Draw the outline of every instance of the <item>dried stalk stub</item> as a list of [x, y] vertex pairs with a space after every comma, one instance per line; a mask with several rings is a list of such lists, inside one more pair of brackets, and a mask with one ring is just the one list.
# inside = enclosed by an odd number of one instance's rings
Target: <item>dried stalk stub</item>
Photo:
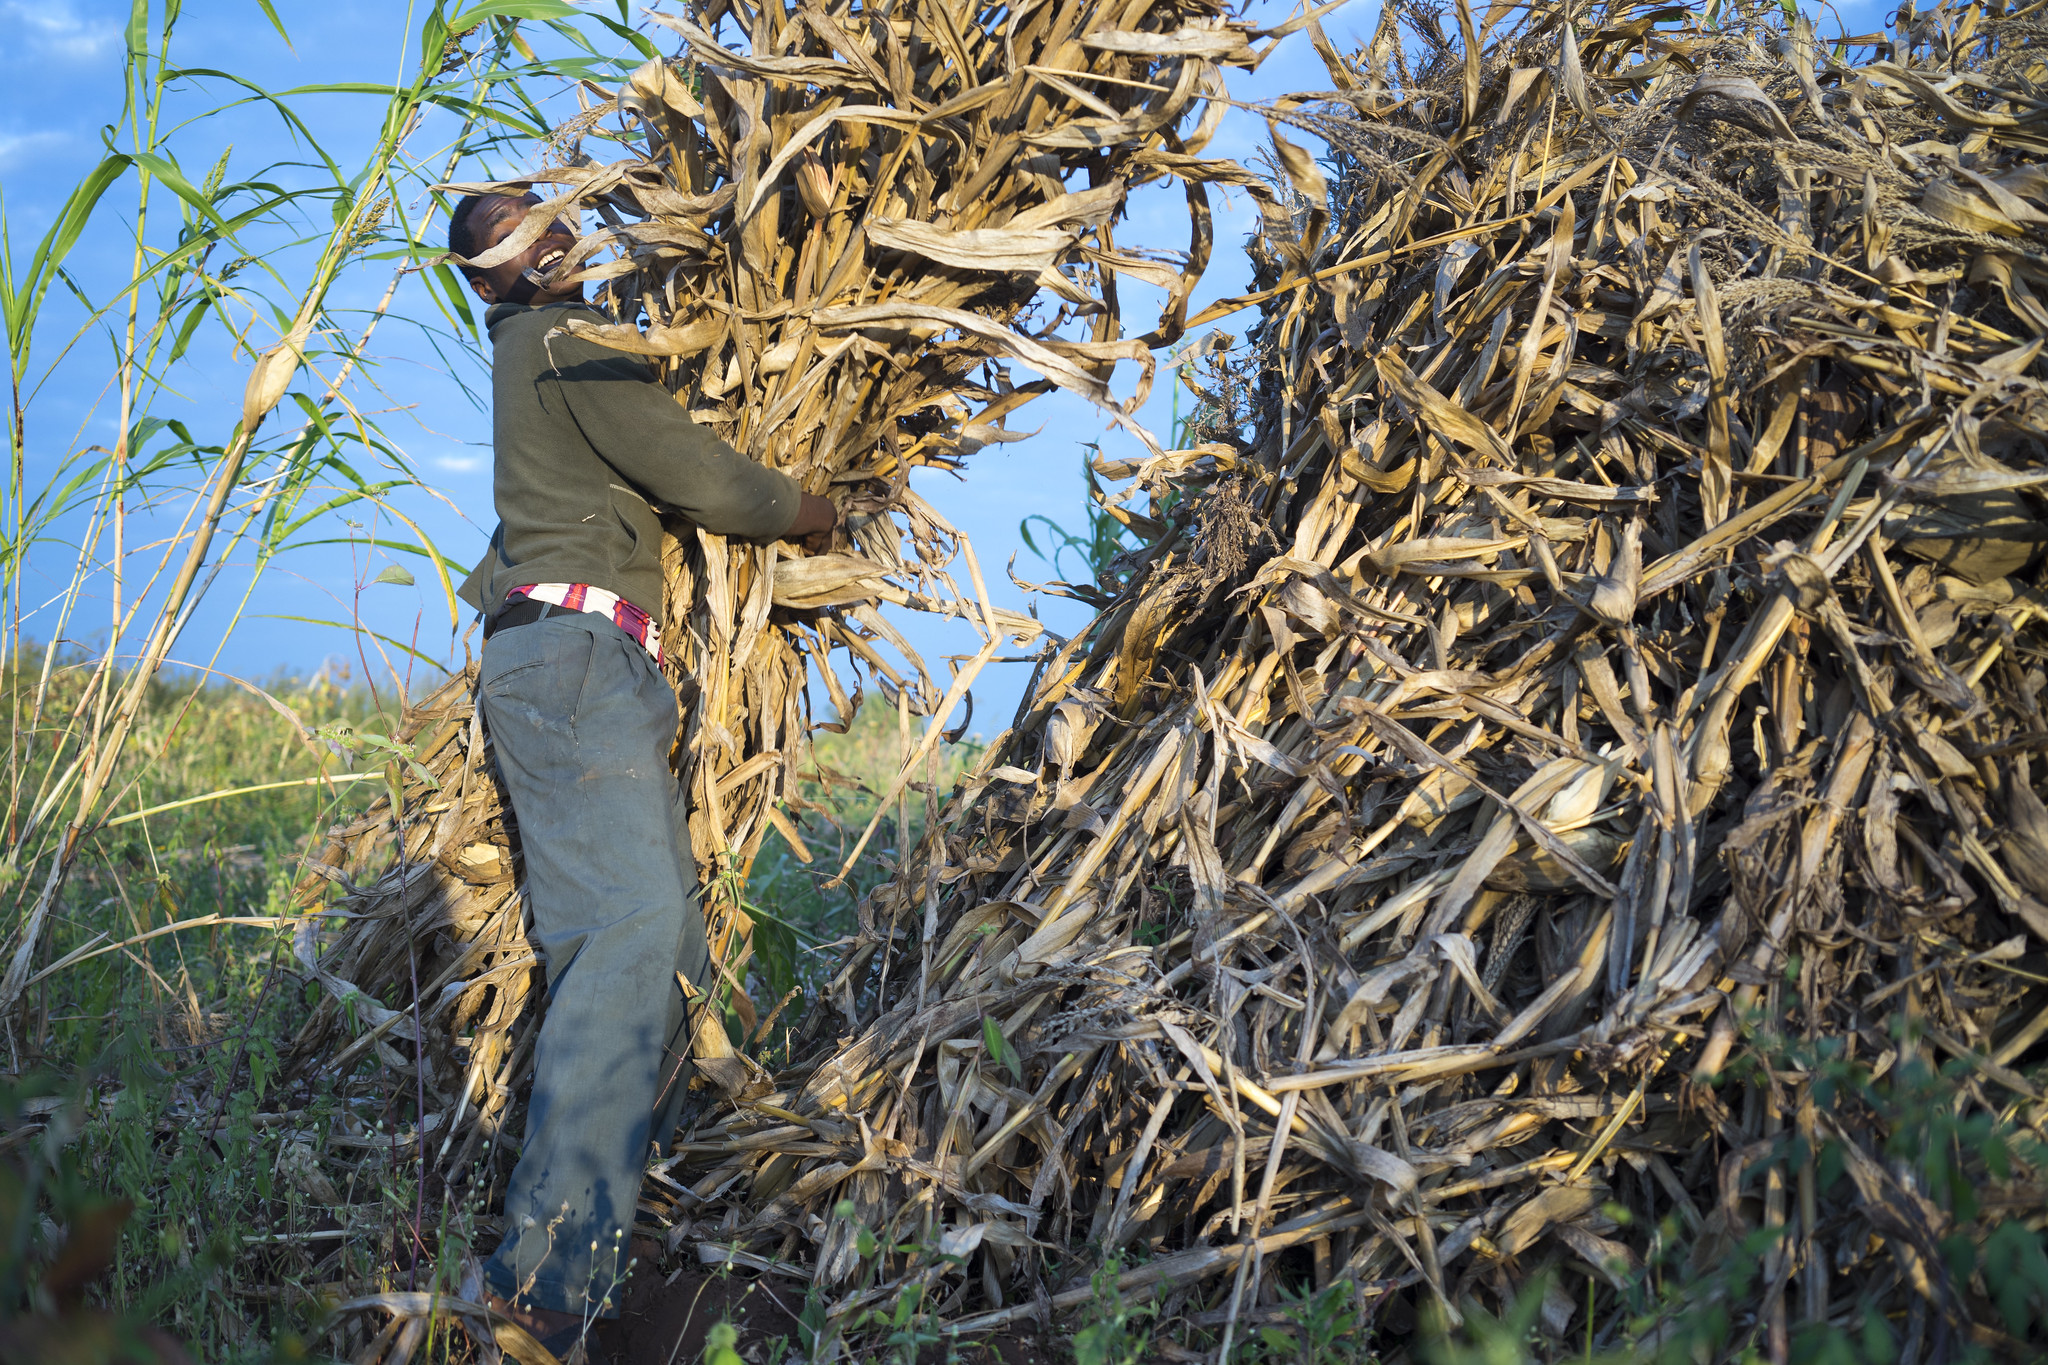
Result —
[[[1120, 1287], [1227, 1338], [1295, 1290], [1348, 1283], [1379, 1322], [1400, 1322], [1423, 1300], [1504, 1310], [1541, 1269], [1567, 1267], [1572, 1291], [1543, 1301], [1544, 1330], [1615, 1343], [1638, 1331], [1646, 1266], [1685, 1239], [1649, 1333], [1664, 1344], [1699, 1328], [1698, 1359], [1777, 1350], [1802, 1323], [1822, 1332], [1854, 1291], [1909, 1342], [2000, 1332], [1934, 1250], [1949, 1236], [1987, 1243], [2003, 1219], [1873, 1155], [1911, 1150], [1919, 1067], [1946, 1052], [1971, 1069], [1938, 1103], [1972, 1123], [2033, 1122], [2039, 1087], [2019, 1072], [2048, 1032], [2044, 955], [2048, 814], [2032, 783], [2048, 646], [2039, 490], [2048, 480], [2043, 174], [2037, 17], [1973, 4], [1906, 19], [1899, 36], [1826, 45], [1774, 12], [1578, 20], [1556, 7], [1444, 17], [1396, 5], [1355, 55], [1319, 41], [1337, 97], [1283, 100], [1272, 115], [1329, 143], [1336, 175], [1279, 145], [1274, 160], [1301, 198], [1269, 193], [1257, 290], [1189, 320], [1261, 308], [1245, 348], [1199, 358], [1187, 449], [1102, 463], [1149, 497], [1152, 538], [1100, 619], [1049, 663], [1018, 727], [993, 745], [899, 875], [866, 902], [862, 935], [811, 1018], [812, 1049], [693, 1140], [650, 1205], [683, 1236], [802, 1272], [841, 1325], [917, 1287], [963, 1330], [985, 1330], [1099, 1296], [1088, 1271], [1121, 1253]], [[1970, 1182], [2019, 1208], [2038, 1204], [2040, 1174], [1965, 1159]], [[1764, 1228], [1773, 1250], [1754, 1266], [1738, 1250]], [[1823, 1179], [1824, 1147], [1852, 1178]]]

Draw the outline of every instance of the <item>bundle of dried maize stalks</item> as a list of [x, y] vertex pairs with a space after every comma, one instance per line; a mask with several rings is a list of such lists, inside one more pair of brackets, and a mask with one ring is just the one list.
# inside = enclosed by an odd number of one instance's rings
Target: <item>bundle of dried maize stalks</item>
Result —
[[[1034, 638], [1036, 621], [991, 607], [967, 542], [906, 485], [911, 466], [955, 466], [982, 445], [1016, 439], [1002, 424], [1026, 400], [1059, 385], [1104, 405], [1118, 423], [1145, 393], [1114, 399], [1109, 374], [1176, 337], [1211, 247], [1205, 180], [1244, 172], [1197, 156], [1222, 115], [1222, 65], [1251, 65], [1264, 32], [1225, 18], [1215, 0], [1053, 0], [1025, 8], [915, 0], [878, 10], [842, 3], [754, 6], [711, 0], [680, 17], [651, 15], [686, 42], [676, 63], [650, 62], [556, 132], [552, 167], [521, 180], [443, 187], [465, 193], [543, 191], [546, 200], [481, 265], [513, 253], [562, 213], [594, 209], [598, 222], [556, 271], [596, 285], [614, 325], [571, 324], [610, 347], [653, 356], [696, 421], [839, 504], [846, 533], [834, 553], [805, 557], [670, 526], [664, 654], [686, 706], [674, 761], [691, 797], [692, 835], [723, 975], [736, 990], [746, 981], [751, 925], [733, 893], [771, 826], [796, 836], [786, 814], [808, 715], [806, 672], [846, 726], [861, 698], [844, 696], [833, 650], [910, 714], [954, 718], [976, 671], [1008, 640]], [[482, 1152], [504, 1169], [540, 1016], [541, 972], [524, 934], [516, 830], [493, 777], [490, 742], [471, 704], [472, 669], [414, 708], [397, 740], [391, 795], [331, 835], [299, 888], [303, 907], [346, 918], [309, 918], [297, 941], [301, 967], [328, 990], [293, 1047], [299, 1071], [376, 1098], [421, 1124], [444, 1172], [470, 1172]], [[1191, 234], [1183, 252], [1131, 253], [1114, 239], [1128, 189], [1164, 177], [1184, 182]], [[962, 616], [982, 634], [981, 653], [942, 686], [876, 604]], [[760, 1073], [708, 1010], [698, 1053], [711, 1080], [732, 1091]], [[1165, 289], [1165, 309], [1148, 339], [1125, 337], [1115, 281], [1122, 274]], [[623, 158], [605, 164], [583, 149], [607, 144]]]
[[1121, 1255], [1120, 1289], [1223, 1346], [1280, 1317], [1289, 1291], [1347, 1283], [1379, 1326], [1508, 1303], [1552, 1269], [1541, 1321], [1571, 1351], [1664, 1343], [1684, 1358], [1787, 1357], [1794, 1337], [1886, 1335], [1902, 1360], [2020, 1349], [2006, 1271], [1957, 1247], [2038, 1245], [2039, 1172], [1956, 1138], [2039, 1126], [2041, 1092], [2021, 1072], [2048, 1033], [2048, 819], [2028, 765], [2048, 744], [2048, 603], [2035, 490], [2048, 482], [2048, 311], [2048, 98], [2041, 5], [1944, 4], [1885, 34], [1825, 43], [1774, 7], [1706, 23], [1695, 10], [1497, 6], [1488, 14], [1391, 3], [1371, 44], [1347, 58], [1315, 34], [1337, 91], [1273, 111], [1329, 142], [1338, 179], [1282, 138], [1277, 159], [1300, 197], [1252, 245], [1266, 287], [1193, 320], [1259, 304], [1249, 343], [1188, 380], [1207, 401], [1184, 448], [1104, 467], [1150, 497], [1148, 548], [1110, 572], [1111, 607], [1045, 663], [1023, 712], [936, 817], [918, 853], [864, 908], [865, 935], [817, 1007], [834, 1012], [816, 1047], [691, 1140], [646, 1198], [704, 1256], [806, 1276], [848, 1329], [914, 1290], [962, 1330], [984, 1330], [1099, 1300], [1090, 1269]]

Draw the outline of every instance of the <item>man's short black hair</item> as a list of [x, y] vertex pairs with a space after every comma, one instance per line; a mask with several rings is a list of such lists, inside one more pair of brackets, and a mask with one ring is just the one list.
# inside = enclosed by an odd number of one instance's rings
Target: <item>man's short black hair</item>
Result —
[[[479, 254], [481, 244], [471, 220], [479, 206], [490, 196], [480, 195], [468, 195], [459, 200], [451, 213], [448, 232], [448, 245], [451, 252], [465, 259]], [[474, 280], [482, 277], [483, 272], [467, 265], [459, 266], [466, 278]]]

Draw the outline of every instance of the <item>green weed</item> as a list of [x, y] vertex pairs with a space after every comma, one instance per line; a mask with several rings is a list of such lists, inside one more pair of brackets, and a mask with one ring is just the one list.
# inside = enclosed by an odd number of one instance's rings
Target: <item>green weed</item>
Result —
[[[2048, 1148], [2010, 1114], [1968, 1113], [1979, 1077], [1969, 1061], [1930, 1065], [1909, 1028], [1896, 1039], [1896, 1063], [1880, 1077], [1869, 1064], [1848, 1058], [1842, 1039], [1789, 1040], [1759, 1029], [1752, 1033], [1750, 1052], [1730, 1065], [1726, 1076], [1762, 1086], [1770, 1074], [1807, 1076], [1817, 1111], [1842, 1117], [1842, 1129], [1818, 1128], [1815, 1143], [1788, 1129], [1746, 1173], [1754, 1183], [1774, 1172], [1784, 1188], [1795, 1188], [1803, 1170], [1810, 1171], [1822, 1209], [1859, 1193], [1849, 1166], [1861, 1162], [1864, 1181], [1889, 1182], [1901, 1171], [1935, 1227], [1948, 1229], [1937, 1246], [1940, 1262], [1924, 1265], [1937, 1294], [1975, 1321], [1998, 1320], [2012, 1343], [2035, 1355], [2048, 1350], [2048, 1247], [2027, 1196], [2048, 1169]], [[1685, 1239], [1676, 1218], [1657, 1229], [1657, 1253], [1622, 1296], [1633, 1314], [1626, 1338], [1633, 1359], [1676, 1365], [1698, 1359], [1750, 1358], [1762, 1349], [1752, 1311], [1766, 1278], [1785, 1255], [1813, 1255], [1816, 1248], [1788, 1246], [1785, 1228], [1761, 1227], [1715, 1244], [1709, 1257]], [[1825, 1321], [1797, 1322], [1790, 1328], [1787, 1359], [1794, 1365], [1893, 1365], [1913, 1331], [1873, 1296], [1886, 1282], [1878, 1261], [1866, 1261], [1846, 1273], [1831, 1269], [1837, 1304], [1848, 1301]], [[1836, 1134], [1858, 1127], [1883, 1135], [1884, 1168]], [[1998, 1357], [1980, 1342], [1950, 1342], [1955, 1360], [1987, 1362]]]
[[746, 1365], [736, 1348], [738, 1337], [736, 1328], [730, 1323], [722, 1321], [711, 1327], [706, 1336], [703, 1357], [703, 1365]]
[[1084, 1323], [1072, 1337], [1076, 1365], [1137, 1365], [1150, 1354], [1149, 1325], [1158, 1313], [1157, 1301], [1133, 1303], [1126, 1299], [1117, 1283], [1123, 1269], [1121, 1258], [1113, 1257], [1091, 1277], [1092, 1298], [1083, 1313]]
[[1277, 1365], [1359, 1365], [1374, 1358], [1365, 1343], [1355, 1286], [1348, 1279], [1330, 1284], [1321, 1291], [1282, 1289], [1283, 1298], [1290, 1300], [1283, 1312], [1289, 1327], [1261, 1327], [1258, 1340], [1263, 1349], [1262, 1360]]
[[[421, 1230], [411, 1151], [393, 1142], [396, 1118], [345, 1110], [317, 1088], [279, 1089], [285, 1049], [305, 1008], [290, 944], [275, 929], [219, 922], [287, 915], [303, 852], [372, 789], [309, 732], [379, 737], [391, 728], [364, 689], [334, 675], [270, 681], [261, 697], [240, 686], [152, 680], [141, 692], [132, 742], [111, 774], [112, 815], [61, 892], [47, 930], [48, 954], [72, 964], [32, 985], [22, 1025], [9, 1040], [17, 1067], [63, 1078], [75, 1122], [49, 1123], [34, 1142], [55, 1144], [54, 1174], [33, 1196], [56, 1226], [93, 1200], [123, 1202], [133, 1210], [112, 1232], [110, 1265], [91, 1295], [166, 1327], [210, 1361], [261, 1360], [323, 1332], [322, 1287], [370, 1284], [397, 1262], [417, 1263], [419, 1284], [454, 1288], [450, 1269], [419, 1253], [424, 1244], [456, 1252], [469, 1243], [472, 1210], [436, 1207]], [[41, 684], [46, 712], [76, 710], [92, 681], [90, 661], [69, 655], [48, 662], [32, 655], [0, 676], [0, 706], [18, 716]], [[32, 1220], [0, 1282], [48, 1259]], [[31, 750], [41, 737], [16, 730], [15, 751]], [[336, 1142], [352, 1157], [334, 1178]], [[300, 719], [288, 724], [273, 701]]]
[[888, 1302], [859, 1307], [836, 1318], [829, 1312], [823, 1292], [815, 1284], [808, 1290], [798, 1323], [802, 1359], [813, 1362], [833, 1360], [854, 1341], [873, 1358], [895, 1365], [915, 1365], [943, 1346], [942, 1357], [950, 1365], [959, 1358], [956, 1340], [937, 1315], [941, 1277], [965, 1271], [966, 1257], [946, 1250], [943, 1237], [934, 1243], [914, 1237], [900, 1242], [888, 1242], [862, 1220], [852, 1200], [841, 1200], [834, 1208], [835, 1232], [847, 1238], [860, 1264], [852, 1298], [856, 1301], [879, 1279], [888, 1261], [905, 1273], [899, 1289]]
[[[1077, 556], [1081, 573], [1073, 586], [1085, 593], [1097, 591], [1096, 585], [1103, 587], [1117, 557], [1139, 546], [1140, 542], [1106, 507], [1106, 496], [1093, 469], [1091, 453], [1099, 454], [1100, 446], [1092, 443], [1082, 446], [1081, 474], [1088, 498], [1082, 530], [1076, 534], [1043, 513], [1028, 516], [1019, 523], [1018, 532], [1026, 547], [1057, 572], [1070, 572], [1062, 566], [1068, 553]], [[1031, 528], [1037, 523], [1046, 543], [1042, 549]]]
[[1522, 1289], [1503, 1317], [1495, 1317], [1476, 1304], [1467, 1303], [1461, 1310], [1462, 1321], [1455, 1330], [1447, 1328], [1440, 1306], [1432, 1305], [1424, 1312], [1424, 1357], [1429, 1365], [1531, 1365], [1539, 1358], [1531, 1348], [1538, 1339], [1537, 1324], [1550, 1277], [1546, 1274]]

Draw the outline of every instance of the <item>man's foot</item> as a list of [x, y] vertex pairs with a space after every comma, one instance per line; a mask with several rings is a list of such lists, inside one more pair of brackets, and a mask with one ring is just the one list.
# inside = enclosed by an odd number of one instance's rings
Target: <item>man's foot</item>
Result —
[[486, 1306], [518, 1325], [565, 1365], [605, 1365], [606, 1355], [598, 1348], [594, 1333], [586, 1334], [584, 1318], [579, 1314], [512, 1304], [494, 1293], [486, 1292], [483, 1301]]

